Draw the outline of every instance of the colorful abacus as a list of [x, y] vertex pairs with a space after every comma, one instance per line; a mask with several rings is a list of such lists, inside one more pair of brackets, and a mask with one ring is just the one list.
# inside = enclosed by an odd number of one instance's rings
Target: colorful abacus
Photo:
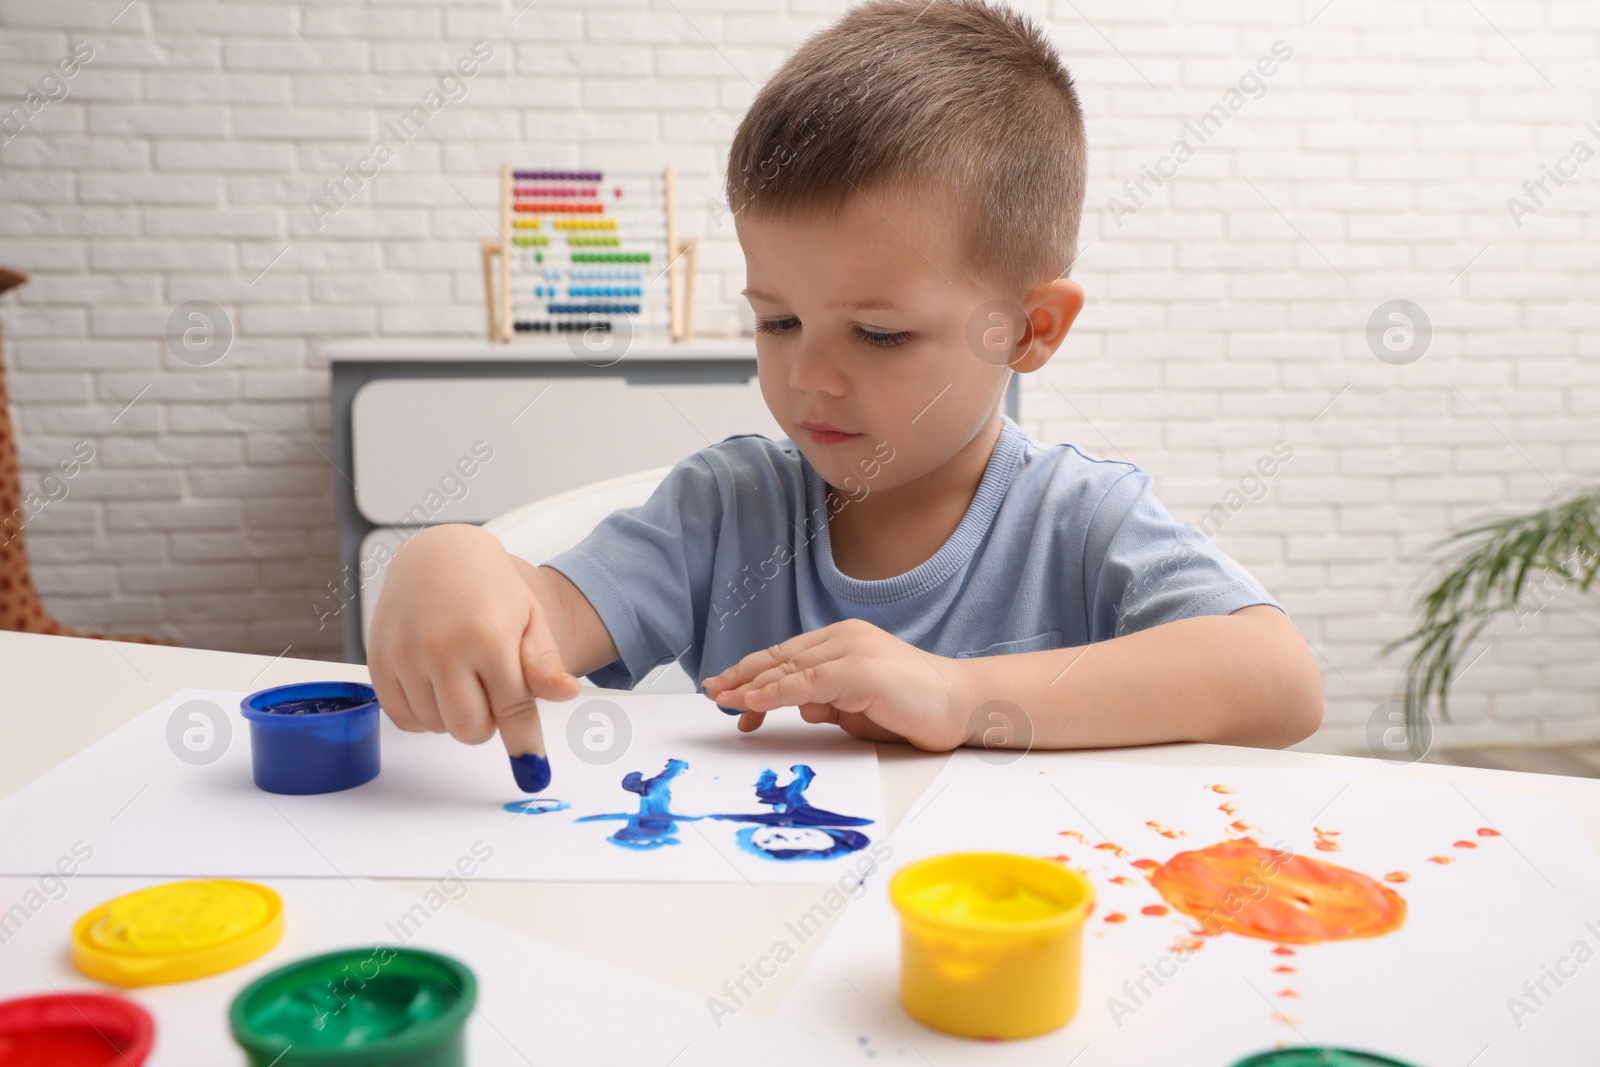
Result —
[[[661, 331], [677, 342], [690, 335], [694, 242], [678, 244], [674, 176], [670, 166], [658, 173], [623, 173], [594, 170], [527, 170], [502, 167], [501, 243], [485, 242], [485, 283], [488, 290], [490, 339], [509, 343], [514, 333], [575, 332], [618, 329], [624, 316], [631, 332]], [[500, 257], [497, 286], [490, 265], [494, 254]]]

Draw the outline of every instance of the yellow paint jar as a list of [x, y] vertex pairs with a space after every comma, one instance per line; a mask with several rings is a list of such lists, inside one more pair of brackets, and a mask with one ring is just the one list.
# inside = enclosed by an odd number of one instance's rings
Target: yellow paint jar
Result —
[[238, 967], [264, 954], [278, 942], [284, 930], [282, 901], [278, 894], [265, 886], [240, 881], [198, 880], [163, 884], [130, 893], [100, 905], [81, 916], [72, 931], [72, 957], [78, 970], [90, 978], [121, 986], [140, 986], [193, 980]]
[[901, 918], [901, 1001], [909, 1014], [932, 1028], [963, 1037], [983, 1039], [1031, 1038], [1060, 1028], [1075, 1016], [1079, 1000], [1083, 925], [1094, 904], [1094, 888], [1085, 877], [1054, 862], [1005, 853], [961, 853], [926, 859], [904, 867], [890, 882], [890, 899]]

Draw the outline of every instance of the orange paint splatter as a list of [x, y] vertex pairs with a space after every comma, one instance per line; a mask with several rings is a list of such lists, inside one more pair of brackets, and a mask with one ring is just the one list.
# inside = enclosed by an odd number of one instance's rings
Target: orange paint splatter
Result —
[[1237, 833], [1244, 833], [1255, 828], [1241, 820], [1236, 820], [1229, 824], [1229, 828]]
[[1296, 950], [1285, 945], [1280, 944], [1273, 948], [1272, 952], [1277, 955], [1284, 956], [1291, 956], [1296, 955]]
[[1495, 837], [1502, 836], [1499, 832], [1491, 828], [1485, 827], [1476, 829], [1476, 834], [1481, 837]]
[[1441, 865], [1447, 865], [1452, 862], [1452, 858], [1447, 856], [1437, 855], [1428, 858], [1428, 862], [1430, 862]]
[[1452, 847], [1464, 849], [1474, 849], [1478, 847], [1476, 843], [1468, 840], [1457, 840]]
[[1068, 837], [1077, 840], [1078, 842], [1087, 846], [1089, 843], [1084, 835], [1077, 831], [1069, 830], [1059, 832], [1058, 836]]
[[1318, 850], [1328, 852], [1335, 852], [1340, 851], [1340, 845], [1331, 839], [1340, 835], [1339, 831], [1326, 831], [1319, 827], [1313, 827], [1317, 838], [1314, 848]]
[[1070, 862], [1070, 857], [1065, 854], [1048, 857], [1044, 857], [1048, 860], [1059, 863], [1064, 865]]
[[1156, 821], [1150, 820], [1145, 823], [1146, 826], [1161, 836], [1170, 839], [1176, 839], [1181, 836], [1186, 836], [1181, 832], [1175, 831]]
[[1119, 885], [1132, 885], [1134, 880], [1122, 875], [1108, 877], [1109, 882]]
[[1300, 994], [1292, 989], [1285, 988], [1285, 989], [1279, 991], [1276, 995], [1281, 998], [1289, 998], [1300, 999]]
[[1398, 928], [1405, 921], [1406, 903], [1393, 890], [1362, 873], [1310, 858], [1227, 840], [1198, 850], [1180, 852], [1152, 874], [1151, 881], [1168, 905], [1197, 920], [1210, 932], [1230, 931], [1244, 936], [1298, 944], [1381, 936]]
[[1141, 908], [1141, 913], [1148, 916], [1163, 916], [1168, 914], [1169, 910], [1165, 905], [1148, 905]]
[[1126, 854], [1126, 850], [1120, 846], [1110, 842], [1107, 842], [1094, 846], [1098, 850], [1109, 851], [1121, 858], [1125, 858]]
[[1148, 859], [1131, 860], [1131, 865], [1136, 868], [1147, 871], [1152, 871], [1158, 869], [1161, 865], [1156, 861]]
[[1203, 787], [1219, 794], [1231, 794], [1235, 791], [1227, 786], [1222, 784], [1214, 784]]
[[1233, 840], [1237, 843], [1251, 845], [1255, 845], [1259, 844], [1258, 840], [1254, 837], [1250, 835], [1241, 835]]
[[1127, 916], [1118, 912], [1111, 912], [1104, 917], [1104, 921], [1110, 923], [1121, 923], [1127, 921]]
[[1297, 969], [1291, 965], [1284, 964], [1273, 968], [1273, 972], [1282, 974], [1297, 973]]
[[1383, 876], [1385, 881], [1393, 883], [1403, 883], [1410, 880], [1410, 875], [1406, 872], [1397, 870], [1389, 872]]
[[1193, 953], [1204, 947], [1204, 940], [1197, 938], [1179, 938], [1169, 947], [1170, 951], [1178, 953]]
[[1216, 809], [1223, 813], [1231, 816], [1236, 814], [1237, 809], [1236, 805], [1230, 802], [1225, 802]]

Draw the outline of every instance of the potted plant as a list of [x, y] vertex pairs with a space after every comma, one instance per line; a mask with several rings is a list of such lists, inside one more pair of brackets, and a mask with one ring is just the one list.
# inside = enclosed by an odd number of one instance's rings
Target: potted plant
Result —
[[1555, 593], [1570, 589], [1592, 597], [1600, 560], [1600, 484], [1569, 495], [1531, 513], [1485, 519], [1431, 546], [1441, 577], [1416, 601], [1417, 628], [1384, 648], [1382, 654], [1413, 645], [1407, 669], [1404, 697], [1407, 733], [1415, 752], [1419, 739], [1426, 739], [1427, 707], [1436, 700], [1442, 718], [1449, 718], [1449, 691], [1476, 636], [1496, 617], [1510, 613], [1521, 620], [1541, 609]]

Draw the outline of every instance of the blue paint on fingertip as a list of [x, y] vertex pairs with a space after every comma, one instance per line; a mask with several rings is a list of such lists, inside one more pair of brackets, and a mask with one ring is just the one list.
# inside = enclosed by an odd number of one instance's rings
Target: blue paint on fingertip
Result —
[[538, 793], [548, 787], [551, 781], [552, 775], [548, 757], [537, 753], [529, 753], [518, 756], [511, 756], [510, 761], [515, 779], [519, 788], [528, 793]]
[[718, 703], [707, 687], [702, 682], [700, 689], [708, 699], [710, 699], [720, 711], [726, 715], [735, 716], [741, 714], [740, 709], [725, 707]]

